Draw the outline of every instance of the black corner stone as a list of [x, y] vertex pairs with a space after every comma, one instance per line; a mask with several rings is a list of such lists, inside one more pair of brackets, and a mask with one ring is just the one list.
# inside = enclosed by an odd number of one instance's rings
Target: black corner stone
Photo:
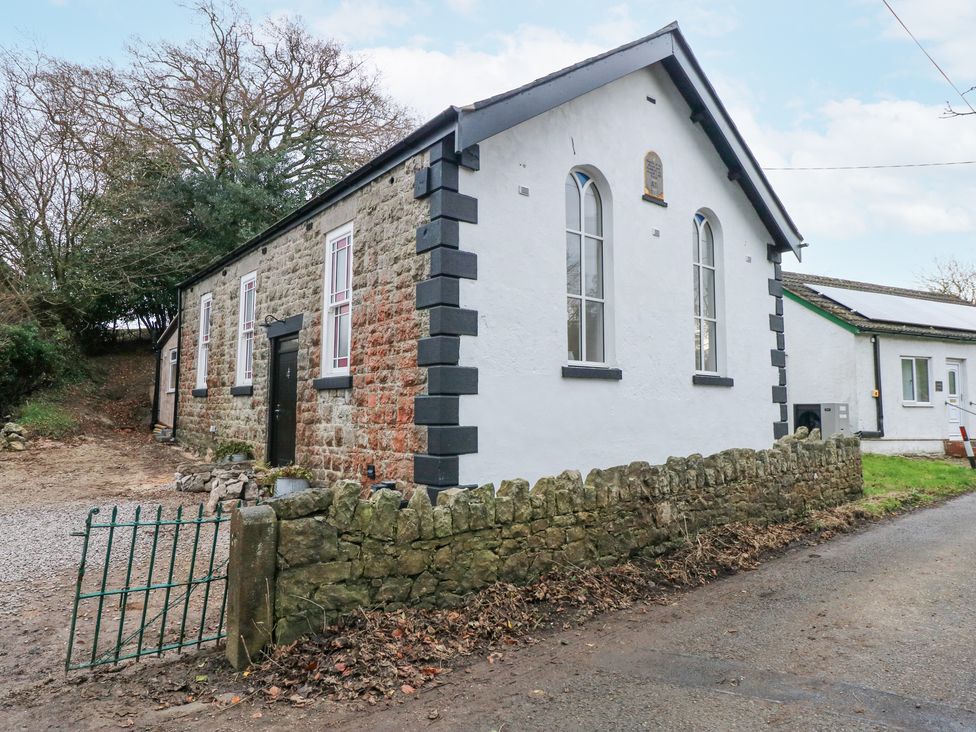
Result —
[[459, 460], [457, 456], [439, 456], [420, 454], [414, 456], [414, 482], [418, 484], [437, 487], [444, 486], [457, 486], [459, 479]]
[[779, 350], [771, 350], [770, 354], [771, 356], [771, 365], [773, 366], [782, 368], [786, 366], [786, 355], [785, 351]]
[[432, 164], [442, 160], [446, 160], [456, 162], [456, 154], [453, 134], [436, 142], [429, 150], [429, 163]]
[[788, 422], [788, 406], [785, 404], [780, 404], [780, 421], [784, 422]]
[[459, 396], [437, 396], [423, 395], [415, 397], [414, 404], [414, 423], [418, 425], [457, 425], [459, 420]]
[[455, 336], [435, 336], [418, 340], [418, 356], [417, 361], [419, 366], [446, 365], [457, 365], [459, 358], [460, 338]]
[[455, 249], [459, 248], [459, 222], [451, 219], [438, 219], [417, 228], [416, 234], [416, 250], [418, 254], [440, 247]]
[[428, 394], [433, 395], [454, 395], [477, 394], [478, 390], [478, 369], [474, 367], [448, 366], [431, 366], [428, 370]]
[[471, 252], [467, 252], [440, 247], [431, 251], [430, 258], [430, 277], [443, 276], [471, 279], [477, 279], [477, 255]]
[[782, 282], [778, 280], [774, 279], [768, 279], [768, 291], [771, 296], [777, 297], [781, 297], [783, 293], [783, 289]]
[[430, 168], [424, 168], [415, 172], [414, 183], [414, 197], [420, 199], [429, 194], [431, 190], [431, 173]]
[[779, 386], [787, 386], [787, 373], [785, 368], [779, 368], [778, 370]]
[[429, 198], [430, 206], [430, 218], [434, 220], [440, 218], [446, 218], [476, 224], [478, 220], [478, 202], [476, 198], [443, 188], [432, 192]]
[[474, 171], [480, 170], [480, 147], [476, 144], [464, 149], [461, 153], [459, 162], [461, 166]]
[[776, 335], [777, 349], [781, 351], [785, 351], [785, 334], [781, 333], [777, 333]]
[[782, 254], [778, 251], [774, 245], [768, 243], [767, 248], [767, 260], [775, 264], [782, 264]]
[[463, 426], [429, 426], [428, 431], [428, 452], [433, 455], [456, 455], [476, 453], [478, 449], [478, 434], [477, 427]]
[[478, 332], [478, 314], [475, 310], [439, 305], [430, 308], [430, 336], [447, 335], [467, 335], [476, 336]]
[[459, 280], [451, 277], [441, 276], [422, 281], [416, 285], [416, 309], [423, 309], [438, 306], [459, 306]]
[[787, 404], [787, 388], [784, 386], [772, 386], [772, 402], [780, 404]]
[[769, 317], [769, 326], [770, 330], [779, 333], [783, 333], [785, 329], [783, 316], [779, 315], [775, 315], [771, 314]]
[[785, 420], [781, 422], [775, 422], [773, 425], [773, 430], [774, 440], [777, 440], [781, 438], [786, 436], [789, 432], [788, 424]]

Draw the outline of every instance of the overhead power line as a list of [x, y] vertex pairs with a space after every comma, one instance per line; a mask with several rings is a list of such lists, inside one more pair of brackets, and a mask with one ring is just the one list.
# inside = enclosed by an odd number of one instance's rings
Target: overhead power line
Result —
[[786, 167], [766, 167], [762, 170], [769, 171], [824, 171], [890, 169], [934, 167], [966, 165], [972, 165], [976, 164], [976, 160], [961, 161], [918, 163], [895, 164], [863, 165], [831, 166]]
[[952, 81], [948, 75], [921, 44], [915, 36], [898, 15], [887, 0], [881, 0], [890, 12], [932, 64], [938, 71], [971, 111], [976, 115], [976, 110], [969, 101], [964, 94]]

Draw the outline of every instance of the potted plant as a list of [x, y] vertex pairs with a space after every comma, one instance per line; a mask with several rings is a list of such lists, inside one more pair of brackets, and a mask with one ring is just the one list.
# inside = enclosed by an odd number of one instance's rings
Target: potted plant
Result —
[[254, 452], [252, 448], [248, 443], [238, 440], [229, 440], [218, 443], [215, 453], [215, 458], [217, 462], [243, 462], [254, 458]]
[[313, 476], [309, 469], [298, 465], [287, 465], [270, 470], [263, 479], [273, 486], [273, 496], [282, 496], [308, 489]]

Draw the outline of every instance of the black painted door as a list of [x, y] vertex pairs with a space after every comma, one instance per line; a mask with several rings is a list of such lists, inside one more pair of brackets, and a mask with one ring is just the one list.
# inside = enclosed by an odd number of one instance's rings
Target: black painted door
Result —
[[278, 466], [294, 463], [295, 457], [296, 433], [297, 374], [298, 335], [292, 337], [276, 339], [274, 343], [271, 388], [268, 459], [270, 464]]

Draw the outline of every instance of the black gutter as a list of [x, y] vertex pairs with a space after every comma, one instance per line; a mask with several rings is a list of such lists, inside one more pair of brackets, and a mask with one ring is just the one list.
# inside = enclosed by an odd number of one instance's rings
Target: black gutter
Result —
[[875, 391], [877, 395], [875, 398], [876, 406], [876, 418], [877, 430], [872, 432], [870, 431], [860, 431], [860, 437], [878, 439], [883, 438], [885, 434], [884, 429], [884, 417], [882, 391], [880, 359], [880, 339], [878, 335], [872, 335], [874, 375]]
[[[300, 224], [381, 174], [390, 162], [415, 148], [419, 152], [429, 146], [428, 139], [443, 128], [448, 128], [457, 121], [459, 108], [449, 107], [406, 137], [325, 191], [284, 217], [250, 240], [214, 261], [179, 284], [177, 289], [182, 290], [252, 250]], [[443, 129], [445, 135], [450, 130]], [[437, 141], [431, 139], [430, 144]]]

